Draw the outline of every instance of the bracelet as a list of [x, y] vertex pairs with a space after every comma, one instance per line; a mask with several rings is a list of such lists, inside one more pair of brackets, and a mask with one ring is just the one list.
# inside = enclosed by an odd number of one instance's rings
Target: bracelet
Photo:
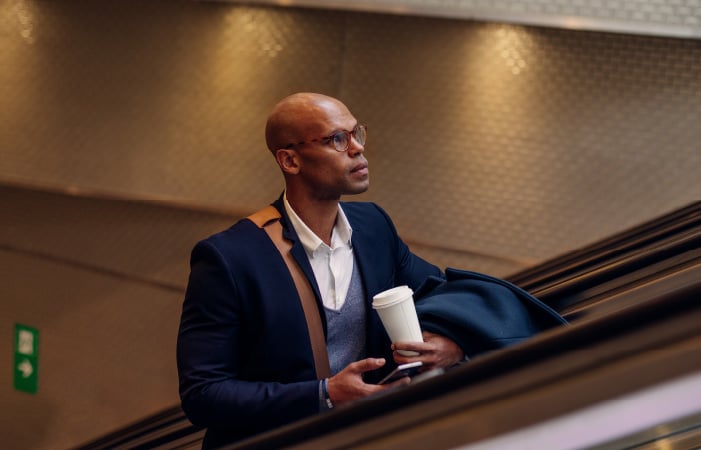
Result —
[[329, 396], [328, 389], [328, 378], [325, 378], [322, 383], [323, 393], [323, 397], [325, 402], [328, 409], [332, 409], [334, 406]]

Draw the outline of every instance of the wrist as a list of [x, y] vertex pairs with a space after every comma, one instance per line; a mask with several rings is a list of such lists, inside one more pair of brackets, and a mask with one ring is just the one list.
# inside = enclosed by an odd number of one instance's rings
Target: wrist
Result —
[[330, 398], [328, 390], [328, 378], [325, 378], [325, 379], [321, 381], [322, 389], [322, 396], [324, 404], [327, 410], [328, 409], [332, 409], [334, 406], [332, 401]]

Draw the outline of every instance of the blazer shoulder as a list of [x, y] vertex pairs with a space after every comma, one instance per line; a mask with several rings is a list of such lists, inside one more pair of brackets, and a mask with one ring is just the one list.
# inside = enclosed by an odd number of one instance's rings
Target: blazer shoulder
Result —
[[341, 202], [341, 206], [344, 212], [349, 219], [349, 220], [363, 218], [368, 219], [380, 219], [389, 220], [389, 215], [377, 204], [373, 202]]
[[355, 220], [356, 223], [372, 223], [376, 225], [380, 222], [390, 226], [394, 230], [394, 225], [392, 220], [388, 213], [379, 205], [373, 202], [342, 202], [341, 205], [352, 226]]
[[209, 247], [224, 255], [245, 254], [249, 252], [255, 252], [262, 241], [269, 240], [266, 233], [255, 225], [249, 219], [241, 219], [228, 228], [211, 235], [201, 240], [195, 245], [195, 249], [203, 247]]

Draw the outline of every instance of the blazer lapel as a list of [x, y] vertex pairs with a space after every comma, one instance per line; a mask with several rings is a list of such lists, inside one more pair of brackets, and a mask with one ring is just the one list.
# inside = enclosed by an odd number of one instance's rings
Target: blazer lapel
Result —
[[366, 292], [366, 298], [371, 301], [370, 292], [379, 292], [382, 286], [380, 286], [381, 281], [374, 276], [372, 254], [372, 246], [369, 242], [368, 237], [362, 228], [358, 227], [351, 222], [351, 226], [353, 230], [352, 239], [353, 252]]
[[[383, 357], [390, 361], [391, 353], [388, 337], [384, 331], [384, 327], [377, 313], [372, 307], [372, 293], [377, 293], [383, 288], [381, 279], [377, 276], [377, 272], [374, 268], [376, 264], [373, 258], [373, 243], [371, 238], [361, 226], [351, 218], [346, 210], [347, 216], [353, 230], [352, 239], [353, 252], [357, 266], [365, 290], [366, 315], [367, 357]], [[383, 373], [374, 371], [366, 376], [369, 382], [378, 381]]]

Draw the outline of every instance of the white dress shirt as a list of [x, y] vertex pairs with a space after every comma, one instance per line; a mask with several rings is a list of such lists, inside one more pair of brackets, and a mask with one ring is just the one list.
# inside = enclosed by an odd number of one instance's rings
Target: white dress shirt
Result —
[[354, 266], [354, 261], [351, 241], [352, 229], [340, 205], [338, 209], [338, 213], [331, 237], [331, 246], [326, 245], [298, 216], [288, 202], [285, 194], [283, 196], [284, 206], [292, 224], [308, 257], [321, 293], [322, 301], [325, 307], [336, 311], [340, 310], [345, 302]]

